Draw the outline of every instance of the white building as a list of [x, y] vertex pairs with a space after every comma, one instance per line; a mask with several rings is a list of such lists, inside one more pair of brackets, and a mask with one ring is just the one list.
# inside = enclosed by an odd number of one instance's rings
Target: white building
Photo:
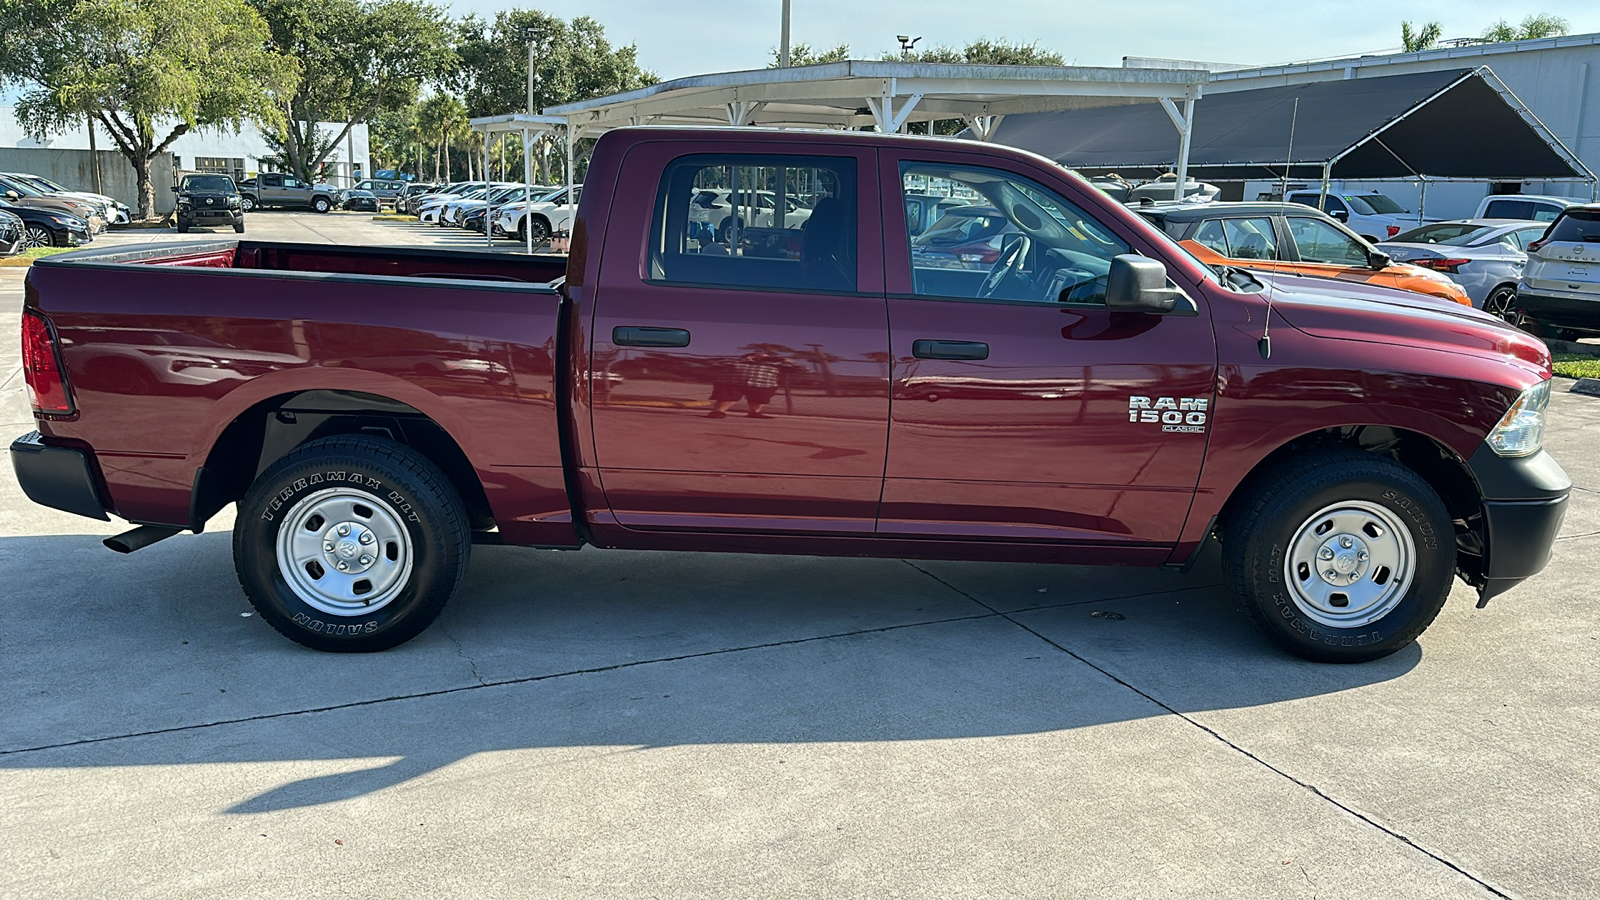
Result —
[[[1123, 61], [1127, 67], [1198, 68], [1211, 72], [1206, 94], [1338, 79], [1378, 77], [1416, 72], [1466, 69], [1487, 65], [1537, 117], [1591, 171], [1600, 172], [1600, 46], [1600, 34], [1586, 34], [1494, 44], [1469, 44], [1413, 53], [1389, 53], [1261, 67], [1129, 57]], [[1591, 199], [1592, 190], [1589, 184], [1565, 182], [1508, 184], [1468, 183], [1430, 183], [1427, 193], [1428, 218], [1452, 218], [1470, 216], [1486, 194], [1515, 192]], [[1345, 182], [1346, 189], [1381, 191], [1416, 210], [1421, 188], [1420, 182]], [[1205, 116], [1205, 100], [1196, 105], [1196, 118]]]
[[[252, 177], [263, 169], [261, 159], [273, 153], [257, 126], [246, 124], [237, 133], [229, 129], [210, 127], [197, 129], [177, 138], [169, 149], [173, 157], [173, 168], [182, 171], [212, 171], [231, 175], [237, 179]], [[45, 135], [31, 135], [18, 123], [13, 107], [0, 107], [0, 148], [73, 150], [86, 151], [90, 149], [88, 131], [83, 125]], [[371, 170], [367, 125], [357, 123], [332, 151], [325, 166], [329, 183], [348, 188]], [[115, 151], [117, 146], [102, 126], [96, 126], [96, 150]], [[343, 128], [343, 123], [322, 123], [321, 127], [330, 138]]]

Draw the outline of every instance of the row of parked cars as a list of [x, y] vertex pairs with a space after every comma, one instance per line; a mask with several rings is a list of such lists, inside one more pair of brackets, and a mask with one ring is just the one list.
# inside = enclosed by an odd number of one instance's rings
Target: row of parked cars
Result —
[[30, 173], [16, 172], [0, 172], [0, 254], [10, 254], [37, 247], [70, 247], [86, 244], [110, 225], [125, 224], [132, 220], [129, 207], [106, 195], [73, 190], [50, 179]]
[[565, 186], [527, 185], [521, 183], [472, 181], [435, 185], [406, 185], [395, 199], [397, 211], [417, 216], [422, 223], [461, 228], [481, 234], [488, 232], [491, 237], [543, 244], [558, 233], [569, 232], [583, 187], [577, 184], [570, 190]]

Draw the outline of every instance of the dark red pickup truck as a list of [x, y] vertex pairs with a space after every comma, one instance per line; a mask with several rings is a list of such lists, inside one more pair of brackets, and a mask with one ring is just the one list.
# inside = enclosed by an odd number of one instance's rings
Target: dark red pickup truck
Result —
[[[11, 445], [19, 482], [36, 502], [95, 518], [111, 513], [142, 526], [107, 543], [126, 552], [190, 529], [237, 502], [234, 548], [239, 580], [264, 619], [293, 640], [324, 650], [383, 650], [421, 633], [456, 592], [473, 543], [853, 555], [1185, 567], [1212, 536], [1221, 539], [1231, 588], [1266, 632], [1296, 654], [1327, 661], [1371, 660], [1407, 645], [1436, 617], [1456, 573], [1488, 600], [1546, 565], [1571, 483], [1540, 446], [1551, 372], [1546, 347], [1522, 332], [1472, 309], [1349, 283], [1211, 269], [1075, 175], [1029, 154], [970, 142], [868, 135], [648, 128], [612, 131], [596, 145], [569, 258], [222, 241], [83, 252], [38, 260], [27, 279], [23, 356], [39, 429]], [[934, 237], [907, 235], [907, 195], [931, 193], [985, 208], [942, 227], [992, 229], [957, 236], [999, 252], [953, 253]], [[694, 200], [710, 193], [725, 220], [711, 224]]]

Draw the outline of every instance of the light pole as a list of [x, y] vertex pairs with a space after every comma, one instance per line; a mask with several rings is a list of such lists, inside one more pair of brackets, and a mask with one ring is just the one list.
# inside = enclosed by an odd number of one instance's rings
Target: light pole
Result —
[[900, 48], [902, 52], [902, 59], [908, 58], [911, 51], [915, 44], [921, 40], [921, 36], [913, 38], [907, 35], [897, 35], [897, 39], [900, 44]]
[[790, 66], [790, 33], [791, 11], [791, 0], [782, 0], [780, 50], [780, 57], [779, 64], [782, 69]]

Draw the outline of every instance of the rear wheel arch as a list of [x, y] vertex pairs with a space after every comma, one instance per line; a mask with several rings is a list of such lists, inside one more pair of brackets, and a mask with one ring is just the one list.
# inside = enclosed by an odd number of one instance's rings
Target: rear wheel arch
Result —
[[297, 448], [314, 440], [341, 435], [373, 435], [417, 450], [444, 473], [465, 504], [474, 528], [482, 530], [493, 526], [493, 517], [483, 485], [461, 445], [438, 421], [409, 404], [377, 394], [342, 390], [307, 390], [273, 396], [250, 407], [230, 421], [213, 444], [195, 484], [191, 501], [191, 526], [196, 529], [223, 507], [242, 498], [258, 476]]

